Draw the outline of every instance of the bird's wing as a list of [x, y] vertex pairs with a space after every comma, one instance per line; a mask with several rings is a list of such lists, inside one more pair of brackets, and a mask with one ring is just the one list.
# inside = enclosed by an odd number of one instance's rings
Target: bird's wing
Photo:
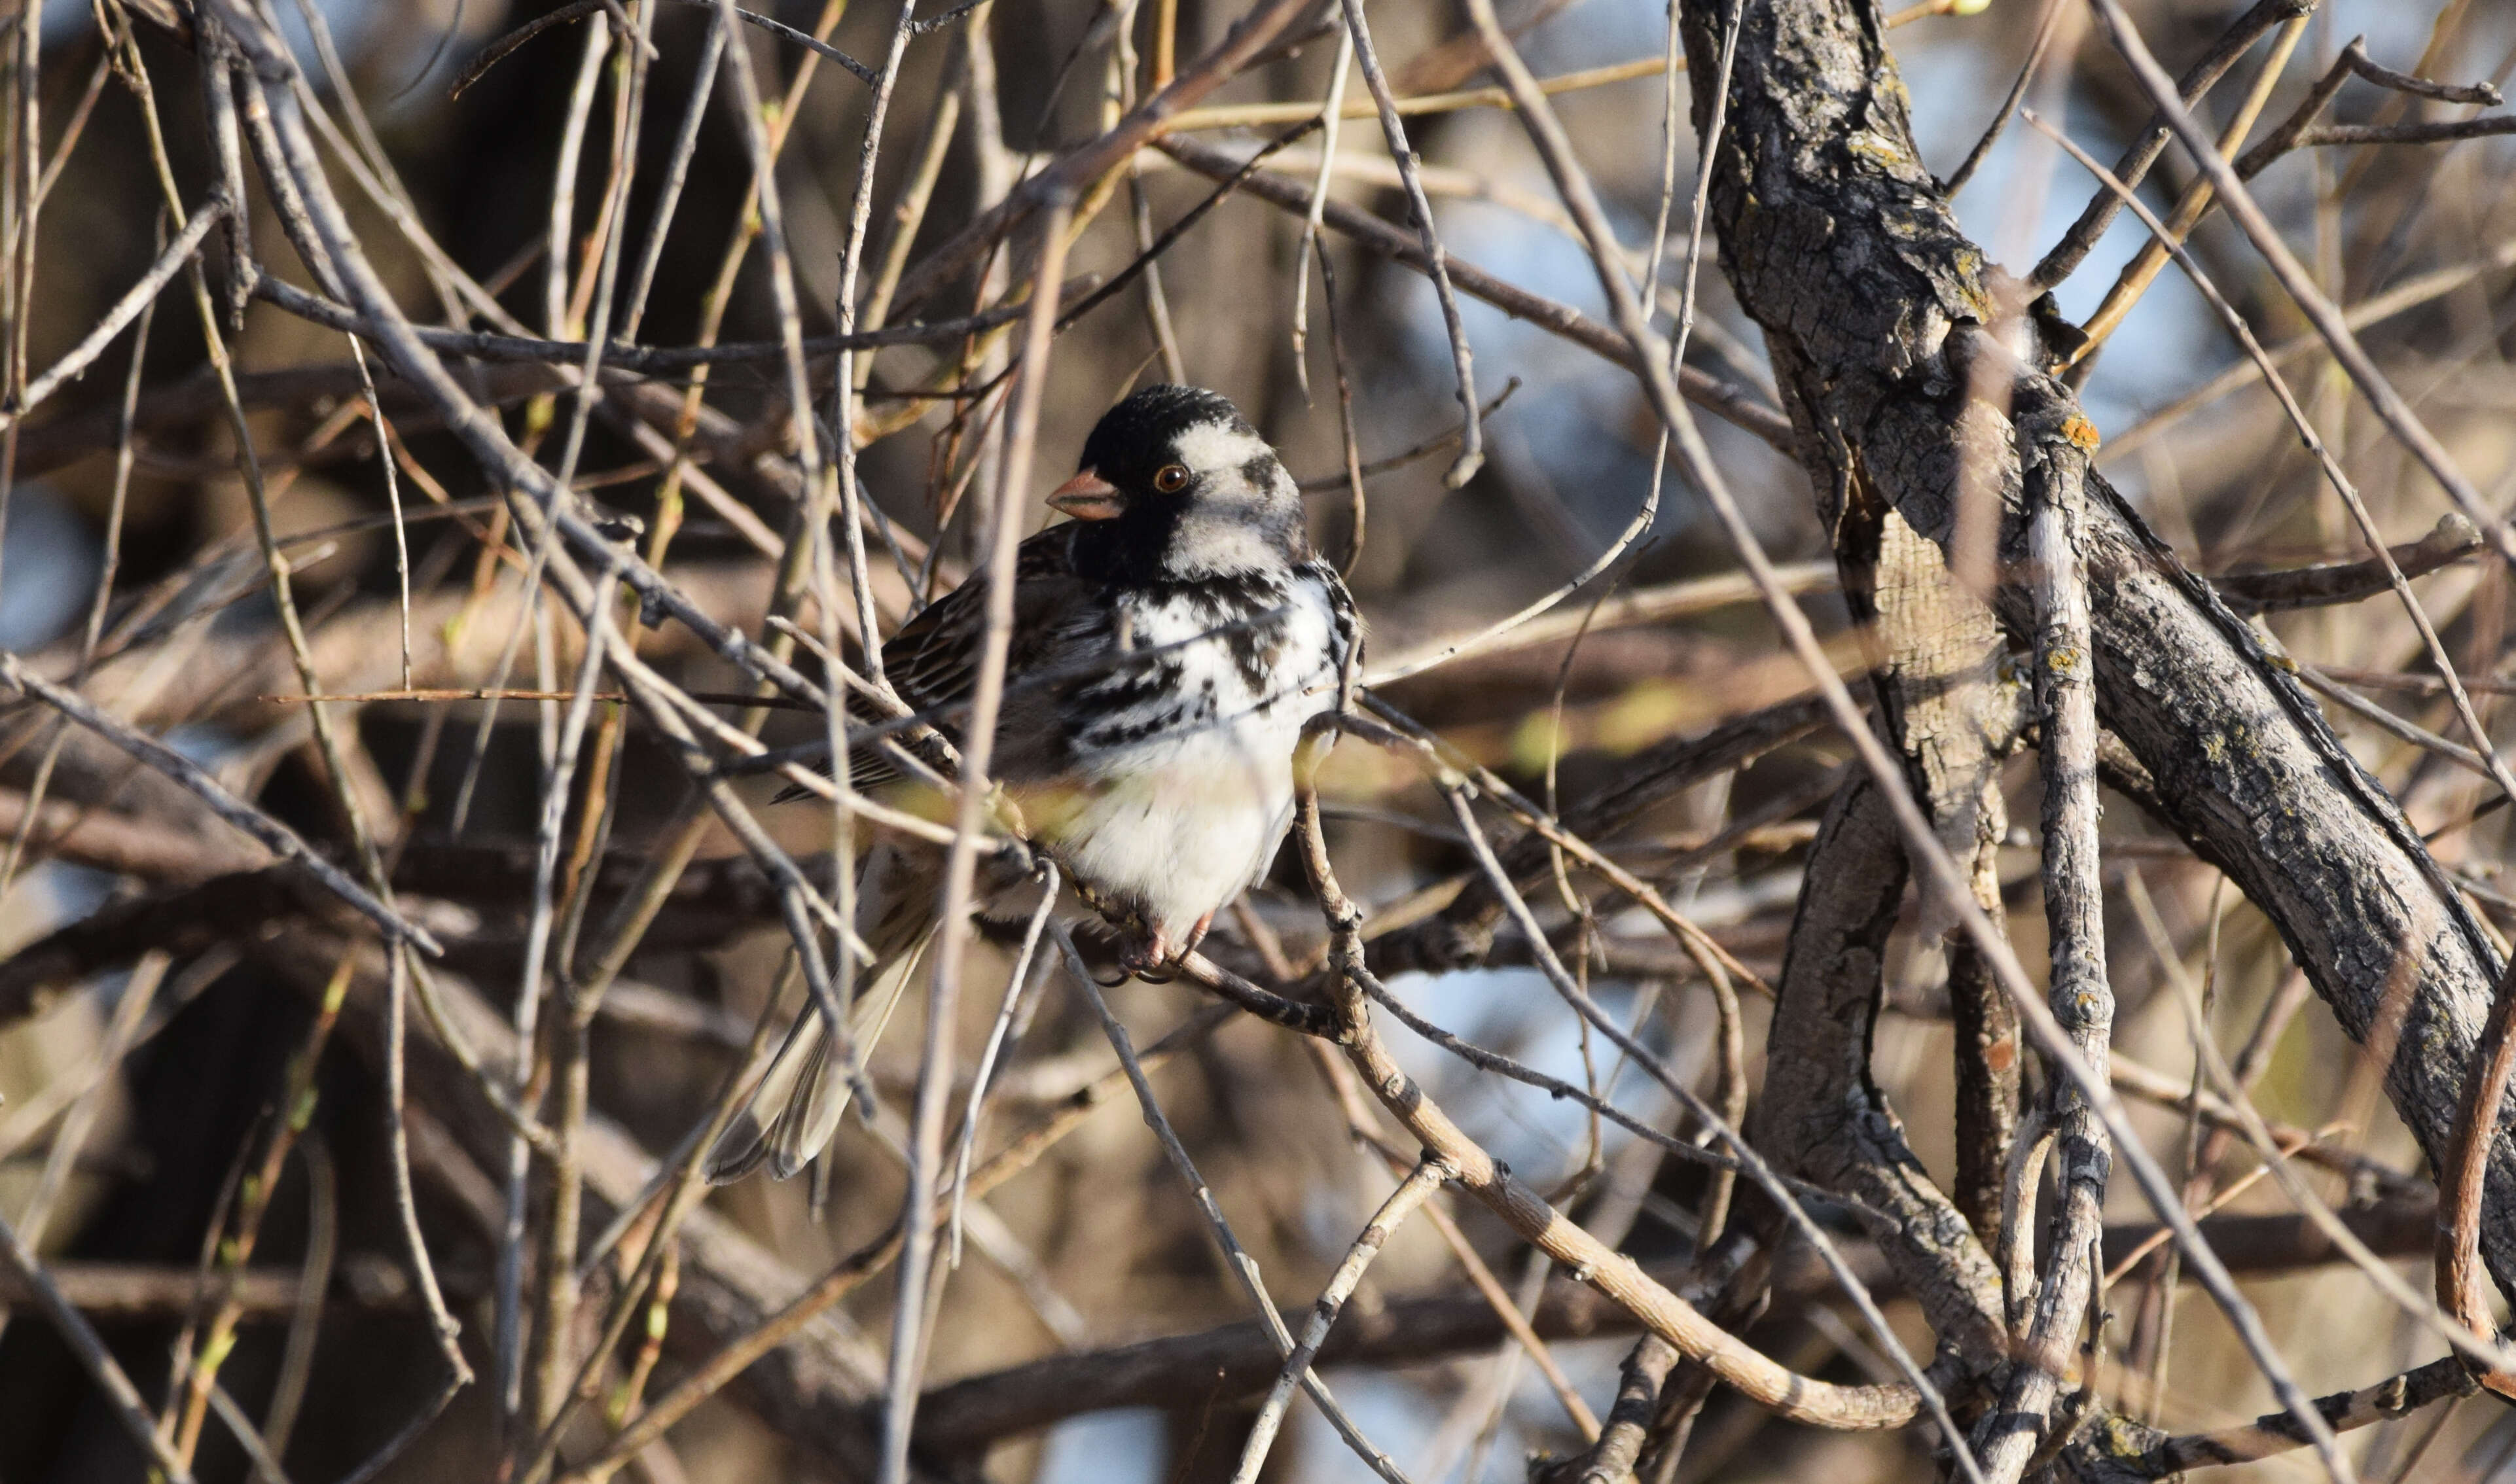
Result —
[[[925, 608], [899, 631], [883, 647], [886, 677], [900, 697], [958, 746], [966, 719], [960, 712], [973, 697], [985, 633], [987, 583], [980, 572]], [[1017, 684], [1061, 648], [1071, 625], [1062, 621], [1085, 595], [1088, 584], [1074, 573], [1069, 549], [1073, 526], [1060, 524], [1025, 540], [1017, 550], [1014, 618], [1007, 660], [1008, 685]], [[852, 760], [852, 782], [868, 788], [898, 775], [879, 748], [863, 748]]]

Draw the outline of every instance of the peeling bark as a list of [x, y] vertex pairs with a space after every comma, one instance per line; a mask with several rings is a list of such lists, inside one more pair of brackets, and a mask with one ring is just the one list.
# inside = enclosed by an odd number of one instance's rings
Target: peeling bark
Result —
[[[2005, 639], [1992, 610], [1956, 580], [1942, 553], [1864, 486], [1833, 527], [1846, 598], [1856, 621], [1866, 624], [1878, 652], [1872, 675], [1883, 728], [1902, 756], [1915, 795], [1953, 859], [1968, 864], [1974, 896], [1992, 922], [2006, 930], [1995, 853], [2008, 825], [1999, 780], [2003, 762], [2018, 743], [2025, 717], [2023, 688], [2007, 674]], [[2003, 1177], [2018, 1113], [2020, 1041], [2016, 1010], [1996, 984], [1971, 939], [1926, 894], [1923, 932], [1941, 942], [1955, 1030], [1956, 1171], [1950, 1197], [1988, 1248], [1997, 1239]]]

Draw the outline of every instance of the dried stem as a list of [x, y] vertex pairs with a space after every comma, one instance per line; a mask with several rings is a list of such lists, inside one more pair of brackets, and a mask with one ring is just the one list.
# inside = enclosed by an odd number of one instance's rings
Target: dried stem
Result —
[[1337, 1316], [1387, 1239], [1420, 1206], [1435, 1195], [1449, 1176], [1449, 1171], [1437, 1157], [1421, 1161], [1389, 1196], [1350, 1247], [1318, 1299], [1297, 1344], [1267, 1396], [1251, 1428], [1234, 1476], [1235, 1484], [1256, 1484], [1294, 1391], [1307, 1374]]
[[[1053, 928], [1070, 977], [1090, 1003], [1133, 1089], [1146, 1124], [1153, 1131], [1174, 1170], [1189, 1187], [1227, 1272], [1256, 1307], [1279, 1352], [1289, 1361], [1298, 1351], [1297, 1343], [1270, 1299], [1256, 1264], [1232, 1230], [1213, 1194], [1162, 1112], [1125, 1027], [1110, 1010], [1099, 986], [1064, 928]], [[1363, 1437], [1315, 1370], [1287, 1367], [1352, 1451], [1389, 1484], [1407, 1484], [1406, 1477], [1389, 1457]]]
[[942, 927], [932, 970], [902, 1220], [906, 1236], [901, 1262], [884, 1421], [883, 1484], [900, 1484], [907, 1478], [909, 1442], [922, 1370], [924, 1312], [935, 1230], [929, 1216], [940, 1185], [945, 1104], [953, 1075], [953, 1042], [992, 753], [1015, 614], [1015, 574], [1021, 531], [1054, 331], [1055, 298], [1044, 287], [1060, 281], [1072, 202], [1053, 195], [1038, 230], [1037, 284], [1016, 387], [1010, 440], [989, 535], [985, 622], [962, 750], [955, 838], [946, 858], [938, 911]]
[[2320, 333], [2387, 429], [2436, 480], [2504, 559], [2516, 566], [2516, 530], [2490, 509], [2442, 445], [2366, 351], [2337, 307], [2317, 287], [2309, 270], [2297, 260], [2241, 180], [2235, 167], [2219, 154], [2206, 131], [2181, 101], [2118, 0], [2092, 0], [2102, 25], [2170, 127], [2222, 198], [2225, 207], [2285, 290]]
[[[1345, 35], [1374, 102], [1388, 152], [1399, 173], [1428, 275], [1433, 284], [1448, 340], [1463, 426], [1459, 453], [1445, 475], [1445, 484], [1454, 489], [1464, 486], [1484, 464], [1483, 441], [1473, 371], [1473, 354], [1459, 311], [1446, 254], [1419, 174], [1420, 159], [1413, 151], [1364, 15], [1363, 0], [1342, 0]], [[1308, 221], [1317, 221], [1323, 212], [1324, 182], [1315, 187]]]
[[433, 956], [442, 952], [435, 937], [378, 899], [331, 864], [288, 827], [231, 793], [206, 770], [159, 741], [113, 719], [79, 696], [37, 676], [17, 655], [0, 650], [0, 684], [51, 707], [192, 794], [214, 813], [280, 856], [300, 866], [321, 886], [376, 924], [388, 937], [409, 942]]

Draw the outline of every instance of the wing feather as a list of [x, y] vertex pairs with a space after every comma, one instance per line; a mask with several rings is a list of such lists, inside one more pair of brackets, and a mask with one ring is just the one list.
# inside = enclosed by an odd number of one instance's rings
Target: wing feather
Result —
[[[981, 571], [924, 608], [882, 646], [886, 678], [900, 697], [958, 747], [965, 719], [959, 714], [973, 697], [985, 622], [986, 575]], [[1071, 524], [1059, 524], [1024, 540], [1017, 552], [1014, 623], [1007, 668], [1009, 682], [1017, 682], [1056, 650], [1066, 630], [1055, 617], [1073, 606], [1086, 583], [1074, 571], [1070, 555]], [[851, 782], [858, 788], [871, 788], [899, 777], [899, 771], [880, 747], [856, 748], [851, 759]], [[877, 724], [879, 719], [859, 710], [853, 718], [860, 725]]]

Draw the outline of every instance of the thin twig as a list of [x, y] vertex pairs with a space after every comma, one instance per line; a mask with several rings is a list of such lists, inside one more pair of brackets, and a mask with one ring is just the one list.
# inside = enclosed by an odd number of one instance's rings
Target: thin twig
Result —
[[1233, 1484], [1256, 1484], [1296, 1386], [1309, 1369], [1337, 1315], [1391, 1234], [1446, 1182], [1452, 1172], [1436, 1156], [1421, 1161], [1385, 1201], [1351, 1245], [1316, 1302], [1295, 1349], [1286, 1360], [1249, 1430]]
[[[572, 0], [489, 43], [448, 87], [447, 99], [456, 100], [497, 63], [549, 27], [602, 12], [618, 13], [619, 0]], [[736, 7], [728, 7], [733, 16], [779, 38], [833, 61], [863, 81], [872, 85], [878, 76], [873, 69], [818, 38], [761, 14]], [[714, 8], [719, 0], [677, 0], [684, 5]], [[650, 56], [653, 49], [642, 36], [636, 38]]]
[[[1563, 303], [1546, 298], [1453, 256], [1444, 260], [1452, 282], [1461, 291], [1630, 369], [1636, 352], [1614, 328], [1598, 323]], [[1788, 456], [1796, 447], [1790, 423], [1754, 390], [1689, 366], [1678, 375], [1685, 395]], [[1398, 262], [1418, 272], [1429, 272], [1429, 263], [1417, 238], [1384, 219], [1333, 199], [1323, 208], [1322, 223], [1379, 255]], [[1225, 151], [1180, 138], [1164, 137], [1154, 145], [1189, 168], [1217, 181], [1236, 175], [1245, 162]], [[1306, 187], [1289, 179], [1261, 171], [1242, 186], [1243, 191], [1287, 211], [1307, 213], [1314, 198]]]
[[[885, 684], [878, 622], [866, 556], [861, 511], [868, 501], [860, 485], [855, 431], [859, 374], [855, 350], [841, 350], [834, 375], [829, 425], [850, 584], [865, 674], [878, 688]], [[862, 138], [835, 301], [841, 335], [857, 329], [859, 280], [871, 218], [880, 144], [903, 57], [913, 33], [914, 0], [902, 0], [891, 43], [873, 88]], [[811, 569], [817, 584], [826, 586], [826, 522], [817, 518], [812, 521]], [[1044, 268], [1036, 288], [1041, 295], [1055, 300], [1058, 275]], [[835, 749], [845, 708], [834, 703], [828, 710], [828, 726]], [[836, 592], [820, 592], [825, 625], [836, 625]]]
[[[56, 1130], [41, 1173], [20, 1215], [20, 1235], [31, 1250], [40, 1246], [55, 1207], [102, 1109], [103, 1097], [116, 1086], [115, 1077], [123, 1058], [130, 1051], [171, 961], [163, 951], [151, 951], [144, 955], [122, 984], [104, 1042], [97, 1051], [95, 1077], [68, 1109]], [[5, 1329], [8, 1311], [0, 1307], [0, 1329]]]
[[[718, 1391], [752, 1363], [791, 1338], [896, 1259], [902, 1245], [898, 1223], [835, 1264], [823, 1278], [702, 1362], [622, 1429], [596, 1457], [574, 1467], [566, 1477], [566, 1484], [606, 1477]], [[968, 1182], [971, 1197], [983, 1196], [1032, 1166], [1045, 1153], [1131, 1084], [1125, 1071], [1117, 1069], [1076, 1092], [983, 1164]], [[1229, 1006], [1209, 1006], [1141, 1052], [1140, 1065], [1156, 1069], [1237, 1017]]]
[[[1546, 1074], [1455, 1035], [1407, 1007], [1376, 976], [1363, 969], [1359, 978], [1363, 993], [1423, 1040], [1473, 1067], [1546, 1092], [1552, 1098], [1575, 1104], [1667, 1152], [1713, 1170], [1733, 1174], [1747, 1169], [1743, 1161], [1675, 1136], [1627, 1112], [1589, 1090]], [[1776, 1178], [1789, 1193], [1833, 1205], [1853, 1204], [1839, 1193], [1777, 1173]]]
[[225, 220], [230, 209], [225, 202], [214, 200], [200, 208], [135, 285], [105, 310], [87, 336], [43, 373], [30, 381], [0, 415], [0, 426], [12, 426], [66, 382], [80, 377], [91, 363], [189, 262], [209, 229]]
[[1544, 1255], [1610, 1298], [1692, 1357], [1700, 1359], [1758, 1405], [1798, 1420], [1842, 1429], [1902, 1427], [1920, 1414], [1920, 1397], [1911, 1385], [1839, 1386], [1792, 1372], [1749, 1347], [1541, 1199], [1466, 1134], [1394, 1059], [1372, 1027], [1365, 997], [1374, 981], [1362, 960], [1362, 914], [1338, 885], [1320, 830], [1317, 791], [1307, 786], [1320, 739], [1314, 738], [1297, 762], [1297, 779], [1306, 780], [1297, 797], [1295, 831], [1304, 864], [1330, 928], [1330, 962], [1342, 1049], [1361, 1080], [1425, 1150], [1449, 1159], [1462, 1186]]
[[[2096, 353], [2134, 308], [2168, 260], [2170, 246], [2181, 242], [2213, 205], [2214, 194], [2206, 180], [2191, 182], [2169, 214], [2163, 231], [2155, 233], [2120, 272], [2098, 307], [2079, 327], [2084, 339], [2070, 351], [2071, 374], [2083, 384]], [[2285, 23], [2276, 35], [2248, 90], [2220, 131], [2218, 147], [2223, 154], [2234, 155], [2256, 123], [2308, 23], [2303, 14]]]
[[903, 276], [895, 300], [912, 308], [960, 277], [1053, 197], [1078, 196], [1137, 149], [1165, 136], [1182, 112], [1263, 55], [1286, 28], [1310, 9], [1312, 0], [1262, 0], [1232, 26], [1216, 45], [1099, 137], [1068, 152], [980, 213], [948, 240], [935, 248]]
[[412, 1183], [407, 1118], [406, 1050], [408, 987], [416, 969], [405, 945], [389, 951], [385, 1092], [392, 1195], [402, 1243], [411, 1262], [439, 1348], [447, 1368], [446, 1398], [475, 1379], [460, 1347], [461, 1327], [450, 1312], [427, 1250]]
[[[2235, 1079], [2203, 1013], [2200, 996], [2180, 961], [2170, 953], [2159, 954], [2160, 966], [2186, 1018], [2199, 1068], [2205, 1073], [2239, 1115], [2239, 1128], [2296, 1209], [2391, 1301], [2424, 1329], [2455, 1348], [2480, 1370], [2516, 1373], [2516, 1352], [2499, 1343], [2486, 1326], [2475, 1334], [2467, 1321], [2430, 1301], [2408, 1283], [2339, 1217], [2298, 1171]], [[2127, 892], [2135, 913], [2155, 944], [2166, 936], [2144, 885]]]
[[2307, 147], [2402, 144], [2445, 143], [2516, 134], [2516, 116], [2501, 116], [2464, 120], [2386, 125], [2336, 125], [2310, 127], [2299, 134], [2293, 143]]
[[[2312, 10], [2316, 0], [2255, 0], [2185, 73], [2177, 85], [2181, 99], [2188, 104], [2197, 103], [2256, 41], [2278, 26]], [[2119, 210], [2118, 198], [2102, 190], [2095, 194], [2073, 226], [2028, 275], [2029, 286], [2035, 291], [2050, 289], [2074, 273], [2102, 237]], [[2154, 113], [2139, 136], [2118, 160], [2113, 172], [2129, 186], [2137, 188], [2171, 138], [2171, 130], [2163, 113]]]
[[1994, 115], [1957, 168], [1939, 183], [1942, 198], [1951, 202], [1960, 194], [2000, 139], [2037, 74], [2058, 28], [2057, 22], [2067, 0], [2046, 0], [2037, 21], [2027, 58]]
[[[2516, 1075], [2516, 966], [2502, 975], [2469, 1067], [2449, 1164], [2440, 1180], [2439, 1235], [2434, 1280], [2438, 1304], [2481, 1339], [2495, 1341], [2497, 1336], [2479, 1250], [2481, 1224], [2488, 1167], [2511, 1075]], [[2482, 1386], [2500, 1396], [2516, 1400], [2516, 1373], [2500, 1365], [2476, 1364], [2473, 1369]]]
[[173, 1484], [190, 1484], [190, 1472], [149, 1419], [140, 1394], [85, 1317], [65, 1298], [41, 1265], [38, 1257], [4, 1217], [0, 1217], [0, 1264], [32, 1296], [63, 1342], [72, 1350], [104, 1395], [118, 1423]]
[[[1336, 160], [1346, 92], [1355, 49], [1354, 31], [1340, 20], [1336, 50], [1330, 62], [1328, 90], [1318, 115], [1321, 125], [1320, 160], [1312, 187], [1313, 204], [1305, 219], [1295, 254], [1295, 290], [1289, 335], [1295, 372], [1306, 401], [1310, 395], [1307, 362], [1309, 267], [1316, 249], [1319, 253], [1325, 291], [1333, 293], [1324, 252], [1319, 248], [1322, 213]], [[1329, 308], [1332, 336], [1334, 310], [1332, 303]], [[1344, 569], [1352, 571], [1351, 556]], [[1355, 499], [1360, 502], [1359, 480]]]
[[[1821, 1257], [1902, 1377], [1933, 1414], [1967, 1477], [1981, 1483], [1971, 1451], [1954, 1441], [1960, 1437], [1942, 1395], [1903, 1344], [1836, 1247], [1792, 1196], [1782, 1178], [1751, 1144], [1666, 1067], [1663, 1061], [1603, 1012], [1568, 972], [1547, 942], [1524, 897], [1502, 868], [1475, 819], [1463, 787], [1444, 788], [1476, 861], [1531, 942], [1539, 966], [1559, 995], [1656, 1081], [1701, 1124], [1726, 1142], [1745, 1173], [1771, 1197], [1782, 1216]], [[1481, 25], [1490, 46], [1502, 55], [1509, 44], [1496, 25]]]
[[2512, 122], [2506, 119], [2356, 126], [2316, 126], [2313, 121], [2333, 102], [2348, 79], [2355, 75], [2394, 92], [2461, 103], [2495, 107], [2503, 99], [2490, 83], [2460, 86], [2437, 82], [2381, 66], [2369, 58], [2363, 37], [2355, 37], [2279, 127], [2236, 162], [2239, 178], [2249, 180], [2289, 151], [2302, 146], [2342, 144], [2433, 142], [2505, 132]]
[[[1400, 175], [1447, 336], [1463, 423], [1460, 452], [1443, 477], [1447, 487], [1463, 487], [1484, 464], [1484, 451], [1473, 369], [1473, 354], [1457, 304], [1445, 250], [1418, 171], [1419, 161], [1411, 147], [1363, 12], [1363, 0], [1341, 0], [1346, 32], [1378, 114], [1387, 150]], [[1315, 189], [1308, 220], [1318, 220], [1324, 210], [1324, 188]]]
[[[935, 1230], [929, 1218], [941, 1174], [943, 1124], [951, 1082], [954, 1012], [965, 962], [979, 846], [985, 821], [989, 772], [1014, 624], [1019, 539], [1054, 334], [1055, 296], [1035, 292], [1015, 392], [1009, 439], [989, 538], [985, 618], [969, 721], [963, 734], [955, 837], [945, 861], [938, 913], [942, 924], [929, 989], [902, 1219], [906, 1237], [901, 1260], [883, 1425], [882, 1484], [902, 1484], [906, 1478], [923, 1346], [923, 1315]], [[1055, 284], [1065, 259], [1071, 200], [1052, 195], [1038, 232], [1037, 284]]]
[[435, 957], [443, 951], [433, 935], [382, 902], [330, 863], [288, 827], [231, 793], [208, 772], [173, 749], [104, 713], [83, 698], [34, 675], [17, 655], [0, 650], [0, 683], [50, 706], [192, 794], [214, 813], [277, 854], [303, 866], [319, 884], [377, 925], [389, 938], [403, 939]]
[[[68, 677], [71, 689], [85, 684], [98, 653], [120, 572], [130, 491], [136, 452], [134, 424], [155, 314], [154, 299], [142, 306], [114, 426], [114, 466], [100, 567], [79, 640], [77, 661]], [[56, 766], [68, 738], [68, 721], [57, 720], [24, 795], [24, 810], [0, 856], [0, 895], [5, 895], [22, 864]], [[67, 832], [56, 830], [45, 844], [48, 851], [59, 847]], [[161, 215], [155, 231], [162, 237], [165, 224]], [[94, 817], [83, 810], [79, 817], [82, 824]]]
[[2432, 621], [2410, 588], [2407, 575], [2383, 538], [2372, 514], [2338, 460], [2333, 456], [2251, 330], [2199, 266], [2168, 224], [2162, 224], [2119, 183], [2042, 121], [2031, 116], [2031, 123], [2059, 141], [2109, 188], [2120, 191], [2154, 234], [2154, 241], [2173, 256], [2251, 360], [2255, 362], [2297, 433], [2347, 508], [2416, 632], [2477, 751], [2469, 755], [2509, 800], [2516, 801], [2516, 774], [2500, 759]]
[[1045, 982], [1045, 974], [1034, 974], [1034, 960], [1052, 911], [1062, 890], [1062, 875], [1053, 860], [1040, 860], [1040, 897], [1016, 957], [1004, 999], [975, 1069], [957, 1138], [947, 1228], [951, 1264], [960, 1263], [963, 1216], [974, 1154], [985, 1102], [998, 1062], [1021, 1033], [1036, 1004], [1036, 985]]
[[[1366, 548], [1367, 503], [1356, 426], [1352, 375], [1340, 323], [1335, 270], [1324, 241], [1312, 242], [1320, 269], [1331, 355], [1337, 387], [1340, 443], [1344, 458], [1343, 482], [1348, 498], [1350, 529], [1338, 571], [1351, 580]], [[1505, 389], [1519, 385], [1516, 378]]]
[[[2227, 1430], [2160, 1437], [2131, 1457], [2115, 1456], [2108, 1461], [2137, 1478], [2167, 1479], [2194, 1469], [2258, 1461], [2293, 1450], [2307, 1443], [2291, 1416], [2275, 1413]], [[2443, 1399], [2469, 1394], [2470, 1382], [2456, 1358], [2448, 1356], [2358, 1390], [2320, 1397], [2314, 1403], [2321, 1418], [2335, 1431], [2360, 1428], [2397, 1419]]]
[[[1297, 1342], [1269, 1298], [1256, 1263], [1237, 1240], [1214, 1196], [1159, 1106], [1125, 1027], [1114, 1015], [1067, 930], [1060, 925], [1052, 928], [1071, 979], [1084, 994], [1127, 1075], [1146, 1124], [1153, 1131], [1174, 1170], [1190, 1189], [1224, 1265], [1259, 1313], [1279, 1350], [1287, 1360], [1297, 1352]], [[1407, 1484], [1406, 1476], [1390, 1458], [1363, 1436], [1317, 1372], [1306, 1367], [1299, 1372], [1300, 1384], [1353, 1451], [1388, 1484]]]
[[2489, 506], [2365, 350], [2339, 310], [2316, 284], [2312, 273], [2297, 259], [2202, 126], [2183, 103], [2118, 0], [2092, 0], [2100, 21], [2136, 78], [2220, 195], [2227, 210], [2288, 295], [2324, 338], [2381, 421], [2442, 487], [2511, 566], [2516, 566], [2516, 531]]

